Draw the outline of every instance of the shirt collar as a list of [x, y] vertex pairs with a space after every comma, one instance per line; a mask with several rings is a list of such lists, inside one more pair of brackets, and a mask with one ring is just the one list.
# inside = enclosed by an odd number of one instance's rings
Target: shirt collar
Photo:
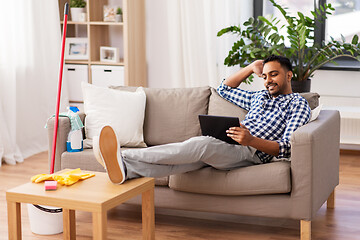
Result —
[[271, 99], [275, 100], [276, 99], [280, 99], [277, 101], [288, 100], [292, 99], [295, 95], [297, 93], [283, 94], [282, 94], [278, 96], [275, 98], [274, 99], [266, 89], [265, 92], [265, 97], [266, 95], [267, 99]]

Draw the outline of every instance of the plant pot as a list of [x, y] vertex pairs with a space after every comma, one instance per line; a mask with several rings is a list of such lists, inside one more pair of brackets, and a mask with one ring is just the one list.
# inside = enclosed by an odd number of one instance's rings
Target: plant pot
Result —
[[85, 8], [70, 8], [71, 16], [71, 20], [75, 22], [80, 22], [82, 19], [81, 14], [84, 13], [85, 13]]
[[118, 22], [122, 22], [122, 15], [118, 14], [116, 14], [115, 17], [115, 21]]
[[308, 78], [307, 80], [303, 81], [295, 81], [293, 80], [291, 81], [292, 91], [297, 93], [310, 92], [311, 86], [311, 79]]

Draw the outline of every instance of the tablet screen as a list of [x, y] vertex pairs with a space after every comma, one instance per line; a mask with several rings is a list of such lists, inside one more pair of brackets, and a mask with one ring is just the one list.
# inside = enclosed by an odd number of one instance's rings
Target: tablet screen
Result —
[[227, 130], [231, 127], [240, 127], [240, 123], [239, 118], [235, 117], [218, 116], [208, 115], [199, 115], [199, 119], [202, 133], [203, 136], [211, 136], [231, 144], [240, 144], [235, 141], [234, 140], [227, 136], [226, 130]]

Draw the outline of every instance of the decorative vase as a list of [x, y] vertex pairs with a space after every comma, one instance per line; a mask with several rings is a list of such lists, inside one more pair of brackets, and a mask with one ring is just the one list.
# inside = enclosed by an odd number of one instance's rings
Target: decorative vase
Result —
[[311, 86], [311, 79], [308, 78], [307, 80], [303, 81], [297, 81], [291, 80], [292, 91], [297, 93], [310, 92]]
[[116, 22], [122, 22], [122, 15], [118, 14], [116, 14], [115, 19]]
[[80, 22], [82, 19], [81, 14], [84, 13], [85, 13], [85, 8], [70, 8], [71, 16], [71, 20], [75, 22]]

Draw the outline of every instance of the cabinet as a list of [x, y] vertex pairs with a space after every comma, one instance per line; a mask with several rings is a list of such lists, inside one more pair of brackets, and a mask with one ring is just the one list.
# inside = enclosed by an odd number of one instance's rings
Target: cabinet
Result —
[[[93, 65], [122, 66], [124, 71], [123, 81], [125, 86], [147, 86], [146, 60], [145, 23], [145, 4], [144, 0], [86, 0], [86, 21], [82, 22], [77, 22], [71, 21], [71, 13], [69, 13], [67, 29], [67, 38], [80, 37], [86, 37], [88, 41], [88, 59], [84, 60], [65, 60], [65, 64], [78, 64], [87, 65], [88, 73], [88, 82], [92, 84], [92, 72], [91, 70]], [[103, 7], [108, 5], [111, 6], [117, 6], [122, 7], [123, 13], [123, 22], [103, 22]], [[114, 47], [119, 48], [120, 62], [113, 63], [100, 61], [100, 46]], [[69, 2], [69, 0], [58, 0], [61, 26], [63, 30], [63, 20], [64, 6], [65, 2]]]
[[121, 86], [125, 85], [124, 82], [124, 70], [123, 66], [115, 66], [97, 65], [93, 65], [91, 66], [92, 78], [92, 84], [103, 87], [116, 86]]
[[81, 102], [83, 101], [83, 97], [81, 89], [81, 82], [86, 82], [88, 79], [88, 66], [84, 64], [65, 64], [64, 69], [64, 73], [63, 77], [67, 78], [69, 95], [69, 100], [73, 102]]

